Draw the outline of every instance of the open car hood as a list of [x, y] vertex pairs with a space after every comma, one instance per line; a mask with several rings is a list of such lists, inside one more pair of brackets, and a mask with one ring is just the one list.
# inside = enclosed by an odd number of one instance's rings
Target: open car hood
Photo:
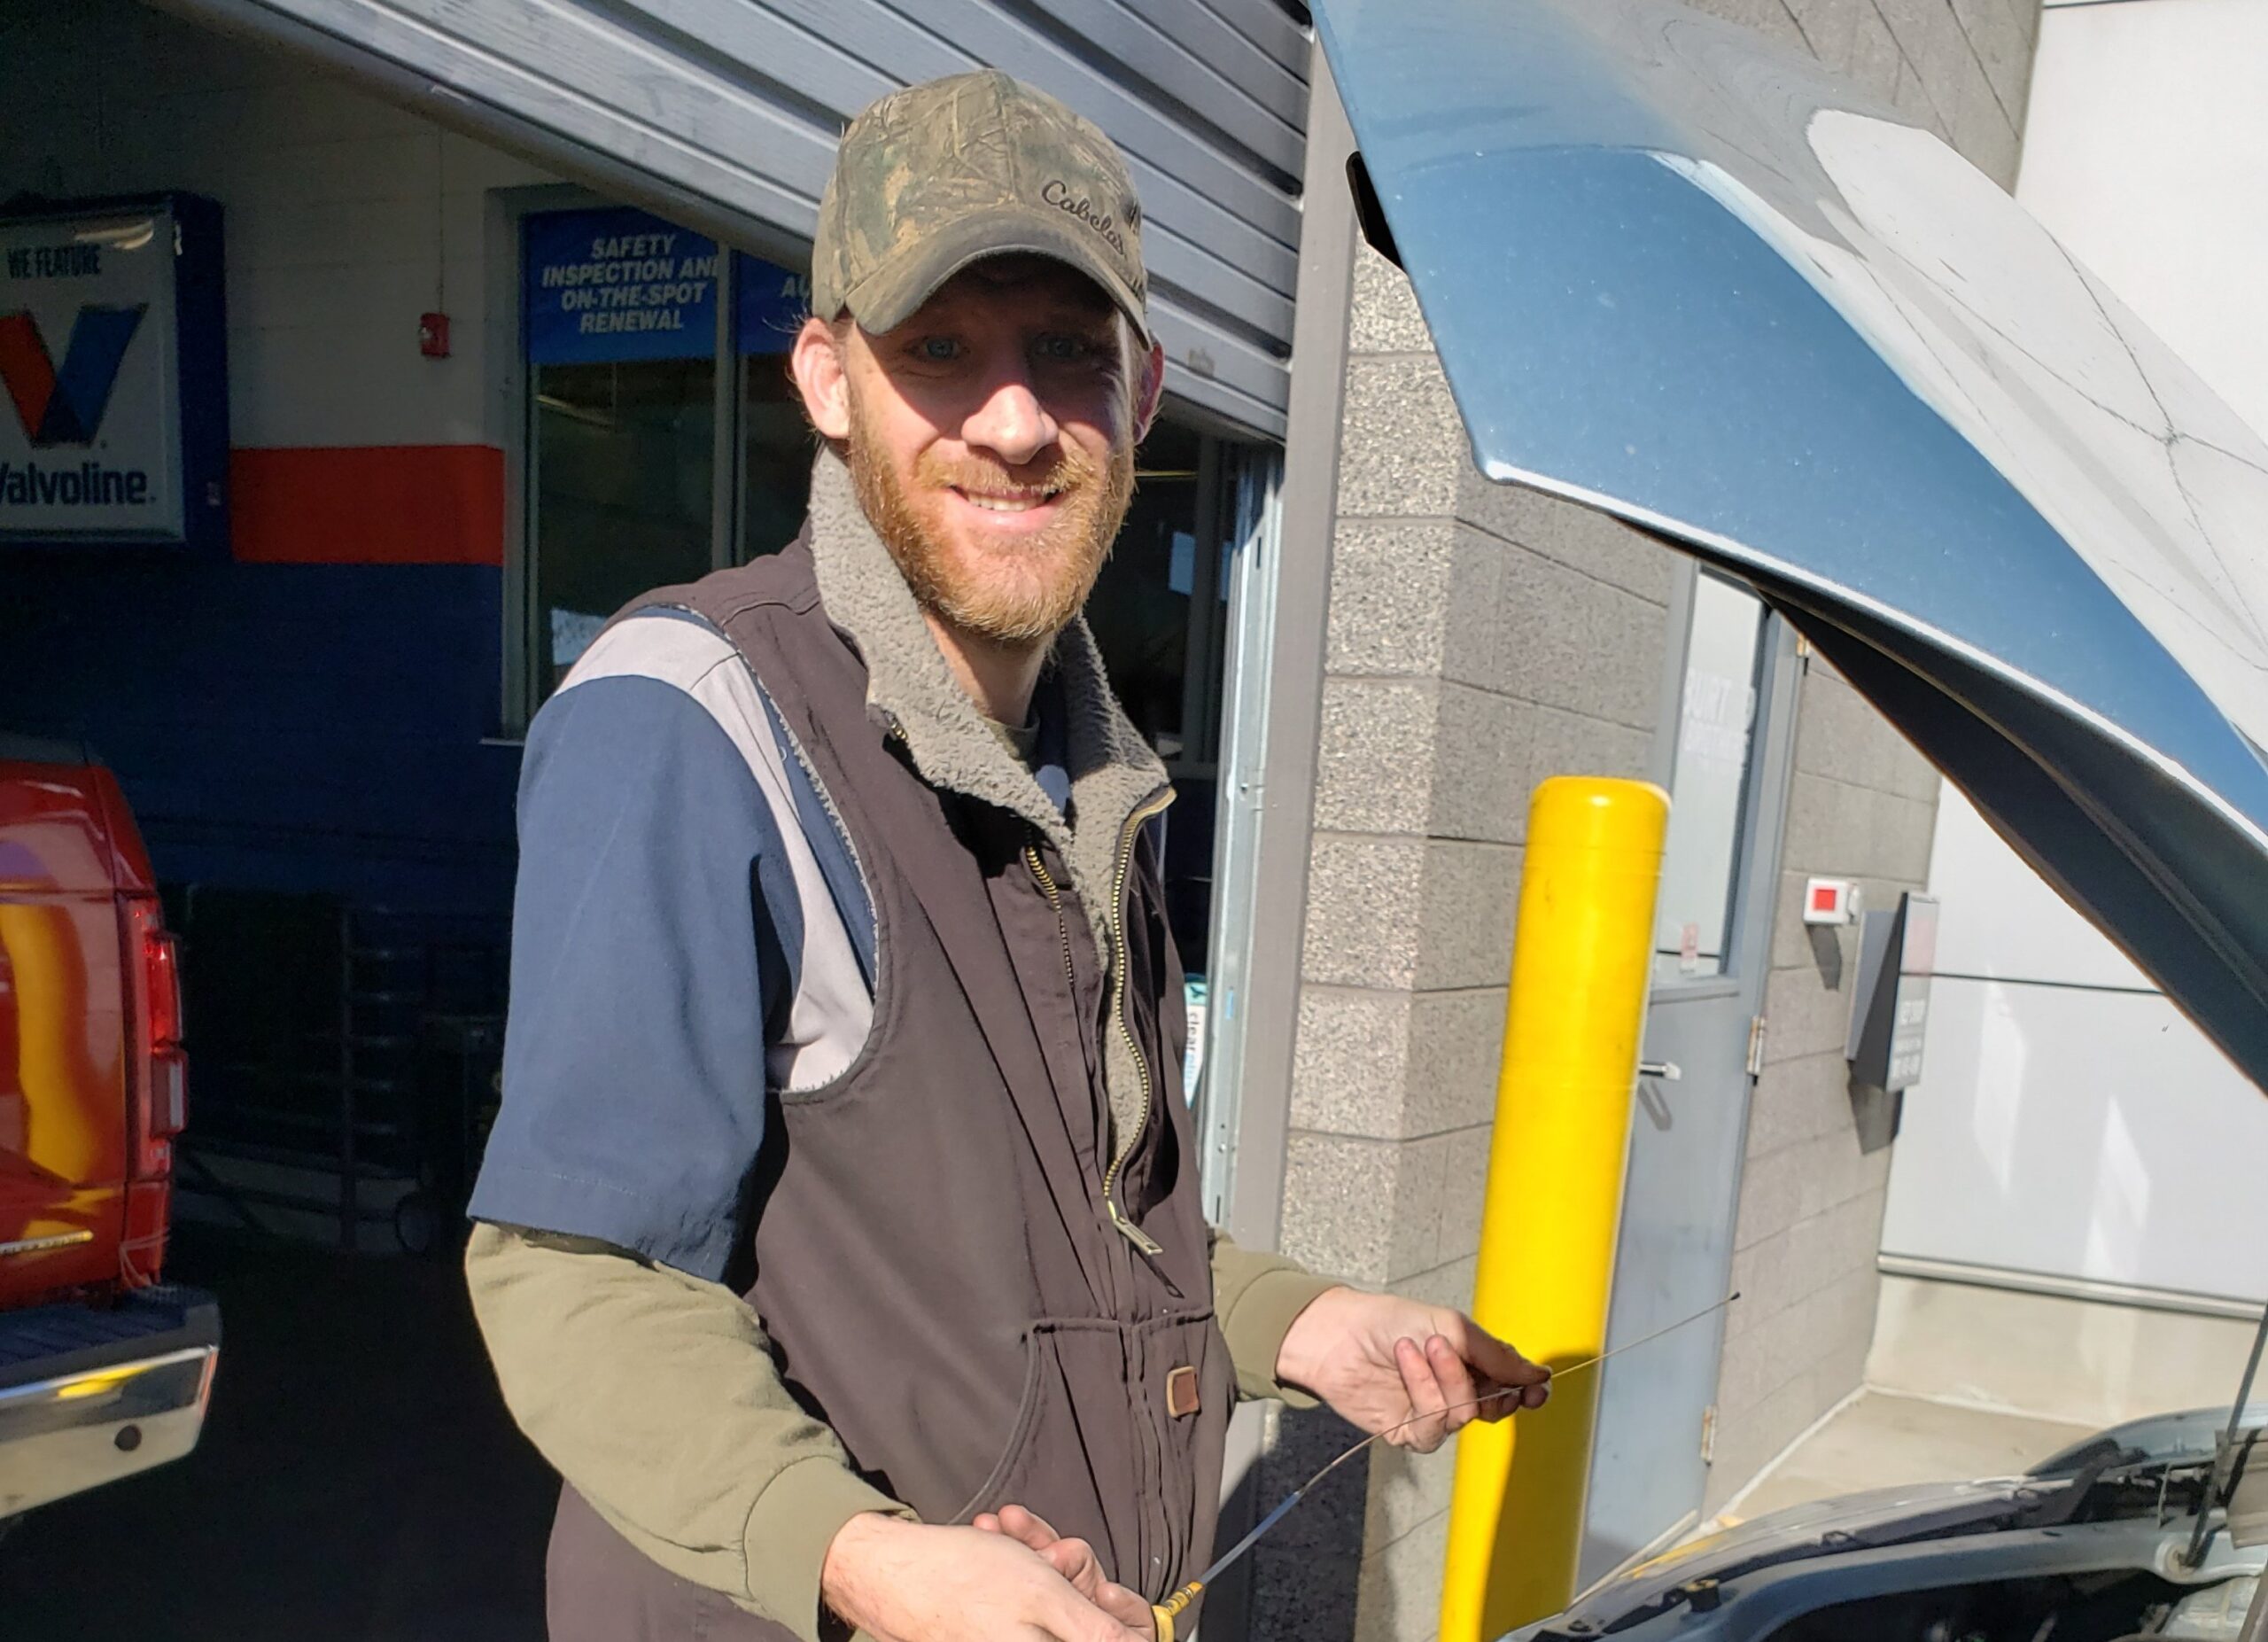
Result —
[[[1925, 1557], [1933, 1543], [1961, 1541], [1991, 1557], [1984, 1536], [2070, 1532], [2073, 1523], [2104, 1524], [2112, 1531], [2097, 1535], [2103, 1567], [2153, 1567], [2163, 1550], [2186, 1543], [2197, 1480], [2212, 1468], [2232, 1410], [2210, 1408], [2148, 1417], [2101, 1431], [2015, 1476], [1891, 1487], [1798, 1505], [1691, 1538], [1606, 1579], [1561, 1614], [1513, 1632], [1504, 1642], [1565, 1642], [1575, 1636], [1690, 1636], [1699, 1614], [1692, 1601], [1698, 1581], [1719, 1588], [1728, 1599], [1750, 1597], [1773, 1573], [1798, 1565], [1908, 1546]], [[2214, 1557], [2196, 1584], [2258, 1568], [2259, 1553], [2217, 1541]], [[2014, 1577], [2018, 1569], [1974, 1568], [1969, 1578]], [[1851, 1634], [1884, 1635], [1878, 1626], [1852, 1629]], [[1763, 1628], [1751, 1623], [1731, 1634], [1760, 1634]]]
[[1751, 584], [1964, 791], [2027, 860], [2133, 957], [2257, 1084], [2268, 1067], [2268, 447], [2031, 218], [1946, 144], [1757, 35], [1657, 0], [1318, 0], [1314, 10], [1367, 174], [1366, 229], [1410, 273], [1484, 473], [1607, 511]]

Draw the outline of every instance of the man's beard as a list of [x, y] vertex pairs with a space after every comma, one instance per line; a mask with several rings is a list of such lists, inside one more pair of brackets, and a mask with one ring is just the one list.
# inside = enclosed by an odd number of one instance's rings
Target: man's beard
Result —
[[1130, 442], [1114, 450], [1106, 468], [1069, 441], [1058, 442], [1052, 464], [1043, 475], [1018, 477], [1001, 464], [973, 458], [953, 463], [927, 452], [916, 462], [915, 483], [944, 506], [951, 486], [978, 492], [1041, 488], [1055, 491], [1058, 516], [1043, 531], [1020, 540], [984, 541], [980, 531], [973, 553], [942, 541], [869, 432], [854, 401], [847, 455], [850, 473], [862, 510], [890, 553], [921, 609], [964, 634], [1006, 647], [1021, 648], [1050, 641], [1078, 614], [1115, 541], [1131, 500], [1135, 457]]

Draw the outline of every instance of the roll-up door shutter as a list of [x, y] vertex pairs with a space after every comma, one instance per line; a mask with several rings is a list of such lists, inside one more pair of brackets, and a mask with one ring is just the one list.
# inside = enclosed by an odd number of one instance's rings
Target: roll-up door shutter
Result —
[[853, 113], [896, 85], [978, 66], [998, 66], [1048, 91], [1103, 126], [1126, 152], [1143, 201], [1153, 319], [1171, 361], [1168, 388], [1179, 398], [1261, 434], [1282, 436], [1295, 276], [1309, 42], [1302, 22], [1275, 0], [161, 0], [172, 11], [307, 52], [552, 168], [749, 248], [778, 256], [809, 239], [837, 133]]

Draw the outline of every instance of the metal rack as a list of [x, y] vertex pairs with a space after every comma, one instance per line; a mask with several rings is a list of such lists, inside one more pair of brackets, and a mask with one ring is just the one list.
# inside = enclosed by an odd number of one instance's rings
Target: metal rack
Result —
[[384, 1247], [427, 1254], [447, 1242], [478, 1162], [484, 1067], [501, 1056], [504, 938], [500, 922], [343, 904], [326, 899], [191, 891], [184, 918], [184, 971], [193, 989], [218, 1004], [219, 1021], [200, 1033], [198, 1010], [190, 1008], [191, 1121], [177, 1149], [182, 1190], [211, 1202], [239, 1226], [273, 1234], [320, 1239], [346, 1251]]

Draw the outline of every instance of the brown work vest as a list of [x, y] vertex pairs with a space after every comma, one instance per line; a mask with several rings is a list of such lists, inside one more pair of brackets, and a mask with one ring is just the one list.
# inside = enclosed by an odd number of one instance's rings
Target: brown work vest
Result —
[[[727, 634], [756, 674], [842, 825], [866, 883], [877, 925], [875, 1008], [866, 1045], [835, 1081], [812, 1093], [769, 1096], [747, 1286], [791, 1391], [838, 1434], [862, 1475], [933, 1523], [959, 1523], [1011, 1502], [1091, 1543], [1109, 1576], [1156, 1600], [1196, 1572], [1210, 1551], [1234, 1374], [1213, 1314], [1208, 1238], [1198, 1196], [1197, 1154], [1178, 1077], [1184, 1031], [1181, 971], [1166, 921], [1154, 829], [1143, 829], [1123, 876], [1124, 997], [1119, 1009], [1062, 866], [1026, 819], [923, 782], [867, 696], [865, 664], [823, 611], [806, 541], [639, 603], [681, 605]], [[788, 1632], [660, 1568], [564, 1490], [549, 1554], [549, 1626], [553, 1642], [679, 1642], [690, 1637], [788, 1642]], [[1147, 1256], [1109, 1223], [1101, 1174], [1112, 1151], [1100, 1034], [1122, 1029], [1132, 1036], [1153, 1088], [1146, 1119], [1122, 1165], [1119, 1203], [1161, 1250]]]

